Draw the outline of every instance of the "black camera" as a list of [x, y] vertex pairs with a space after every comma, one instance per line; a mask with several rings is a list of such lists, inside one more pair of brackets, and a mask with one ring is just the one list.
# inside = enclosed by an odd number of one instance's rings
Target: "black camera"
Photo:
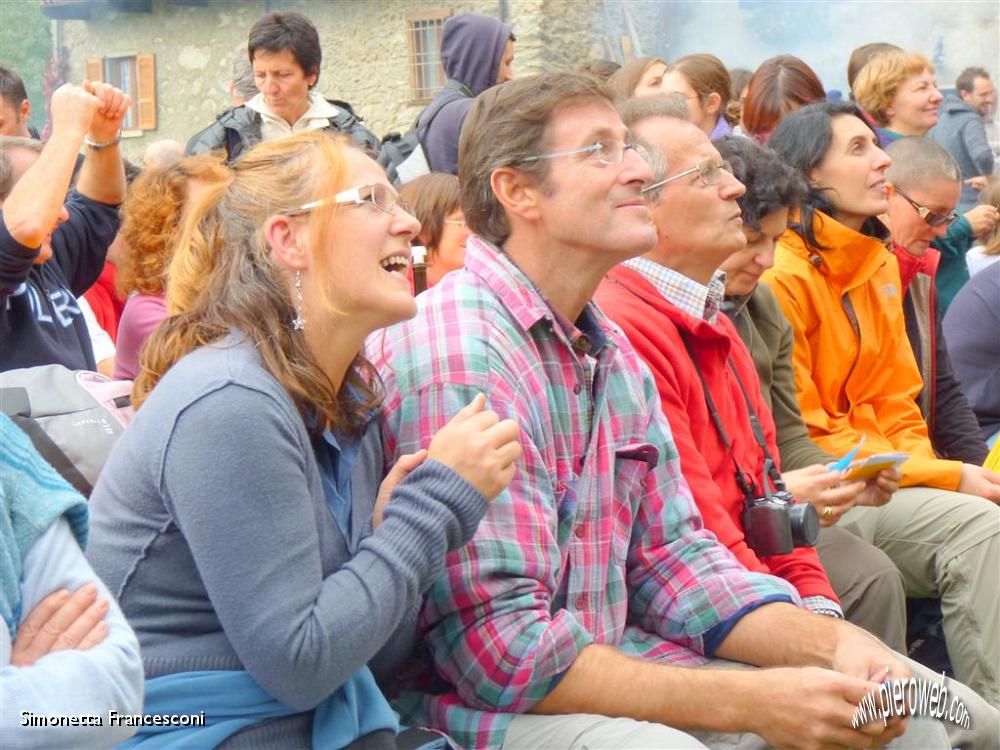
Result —
[[772, 492], [767, 481], [769, 472], [766, 467], [763, 479], [764, 496], [760, 497], [748, 497], [742, 516], [744, 532], [748, 544], [759, 557], [790, 553], [795, 547], [815, 547], [819, 532], [819, 517], [814, 507], [809, 503], [796, 503], [775, 471], [771, 476], [775, 488]]

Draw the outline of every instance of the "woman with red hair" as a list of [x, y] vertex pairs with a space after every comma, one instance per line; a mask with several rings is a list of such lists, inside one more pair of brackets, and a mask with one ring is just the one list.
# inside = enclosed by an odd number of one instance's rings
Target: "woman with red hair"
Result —
[[140, 351], [146, 339], [167, 315], [164, 291], [168, 266], [173, 255], [173, 239], [178, 231], [185, 205], [194, 190], [203, 185], [227, 181], [230, 172], [216, 157], [201, 155], [182, 160], [170, 166], [148, 169], [137, 178], [131, 187], [122, 210], [122, 226], [119, 237], [124, 246], [116, 280], [118, 292], [126, 301], [119, 324], [114, 373], [115, 379], [134, 379], [139, 371], [138, 360]]
[[751, 77], [742, 109], [742, 122], [745, 133], [761, 143], [765, 143], [785, 115], [810, 103], [825, 100], [826, 96], [823, 86], [815, 72], [799, 58], [789, 55], [780, 55], [764, 61]]

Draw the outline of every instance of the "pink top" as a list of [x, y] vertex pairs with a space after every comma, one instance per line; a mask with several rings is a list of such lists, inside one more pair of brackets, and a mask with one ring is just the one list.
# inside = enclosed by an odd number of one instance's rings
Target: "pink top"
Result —
[[139, 371], [139, 354], [146, 339], [168, 315], [163, 294], [149, 295], [137, 293], [129, 296], [126, 302], [120, 319], [117, 339], [115, 364], [113, 375], [115, 379], [134, 379]]

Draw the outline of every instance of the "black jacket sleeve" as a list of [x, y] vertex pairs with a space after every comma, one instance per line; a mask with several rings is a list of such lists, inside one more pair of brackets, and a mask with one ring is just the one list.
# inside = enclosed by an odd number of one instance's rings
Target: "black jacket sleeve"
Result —
[[58, 226], [52, 236], [53, 259], [59, 266], [74, 296], [82, 296], [96, 281], [102, 272], [107, 252], [119, 228], [120, 220], [117, 206], [101, 203], [71, 191], [66, 202], [69, 220]]
[[11, 236], [3, 219], [2, 209], [0, 209], [0, 304], [20, 286], [26, 281], [36, 259], [40, 253], [40, 248], [30, 248], [21, 244]]
[[186, 150], [186, 155], [196, 155], [210, 152], [224, 147], [226, 142], [225, 129], [218, 120], [217, 120], [191, 137], [187, 143]]

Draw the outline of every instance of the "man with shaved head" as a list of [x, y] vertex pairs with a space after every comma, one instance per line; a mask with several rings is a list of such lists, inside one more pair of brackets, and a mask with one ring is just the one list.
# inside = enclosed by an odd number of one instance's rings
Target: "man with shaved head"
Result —
[[987, 448], [977, 427], [977, 422], [951, 366], [941, 329], [942, 314], [937, 306], [935, 278], [941, 253], [930, 244], [935, 238], [944, 236], [958, 217], [954, 210], [959, 200], [961, 177], [958, 165], [945, 148], [927, 137], [906, 137], [891, 143], [887, 150], [893, 161], [886, 174], [890, 197], [888, 214], [894, 253], [898, 259], [903, 289], [907, 334], [924, 382], [919, 399], [921, 414], [928, 425], [933, 448], [940, 457], [981, 465], [987, 454]]

